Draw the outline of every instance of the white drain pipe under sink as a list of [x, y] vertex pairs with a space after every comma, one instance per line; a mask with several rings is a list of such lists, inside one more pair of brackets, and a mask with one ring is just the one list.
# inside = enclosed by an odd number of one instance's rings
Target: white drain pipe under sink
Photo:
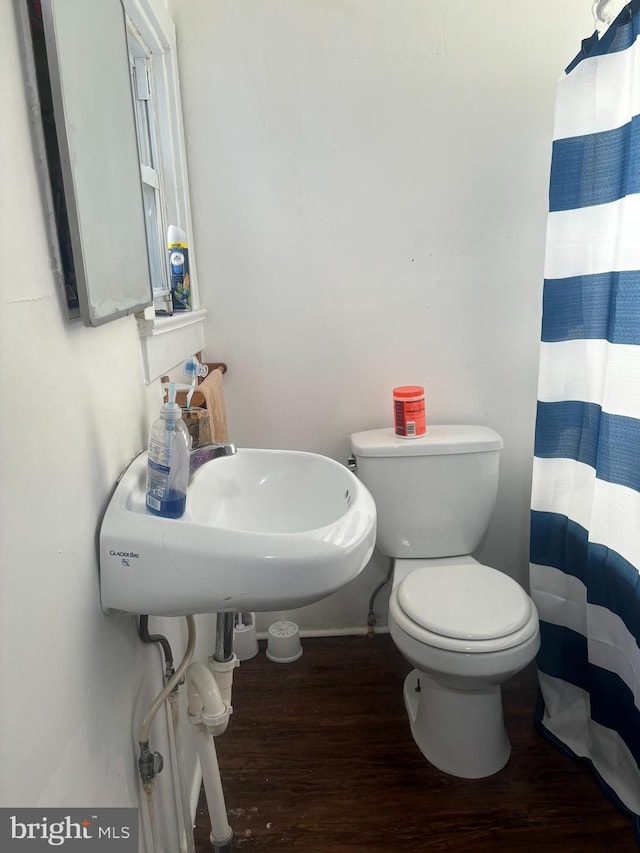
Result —
[[[227, 727], [232, 705], [224, 702], [216, 679], [211, 671], [203, 662], [191, 663], [186, 673], [189, 702], [187, 712], [189, 721], [196, 727], [196, 742], [202, 773], [211, 826], [210, 840], [216, 853], [225, 853], [232, 850], [232, 830], [228, 822], [224, 795], [215, 745], [213, 738], [224, 733]], [[229, 676], [238, 663], [235, 659], [224, 667]], [[230, 695], [230, 682], [227, 693]]]

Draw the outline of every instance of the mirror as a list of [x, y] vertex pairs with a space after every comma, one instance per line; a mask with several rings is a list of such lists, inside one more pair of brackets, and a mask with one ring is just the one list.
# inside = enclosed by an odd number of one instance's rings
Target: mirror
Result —
[[[59, 263], [67, 280], [70, 271], [75, 280], [79, 310], [85, 323], [95, 326], [153, 304], [148, 260], [140, 170], [129, 69], [125, 16], [121, 0], [40, 0], [44, 40], [59, 166], [51, 168], [51, 144], [45, 139], [54, 206], [65, 208], [68, 227], [66, 237], [60, 226], [59, 210], [55, 210], [61, 258]], [[36, 55], [35, 64], [41, 103], [43, 102], [42, 74]], [[64, 192], [63, 205], [58, 205], [55, 196]], [[56, 170], [60, 175], [59, 188], [54, 186]], [[65, 263], [65, 255], [71, 255], [71, 267]], [[37, 46], [31, 23], [34, 51]], [[69, 303], [69, 284], [66, 280], [67, 297]]]

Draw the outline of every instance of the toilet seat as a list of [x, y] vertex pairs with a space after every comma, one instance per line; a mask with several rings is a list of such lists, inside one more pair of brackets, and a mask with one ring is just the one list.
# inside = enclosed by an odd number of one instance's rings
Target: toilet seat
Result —
[[510, 648], [528, 640], [537, 630], [538, 618], [529, 596], [513, 579], [493, 568], [478, 563], [452, 565], [431, 565], [418, 568], [408, 574], [392, 592], [390, 603], [390, 613], [400, 628], [419, 642], [441, 649], [469, 653], [492, 652]]

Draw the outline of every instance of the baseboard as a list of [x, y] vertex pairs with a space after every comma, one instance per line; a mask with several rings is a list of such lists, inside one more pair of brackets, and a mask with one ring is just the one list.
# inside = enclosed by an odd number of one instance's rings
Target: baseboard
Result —
[[[301, 638], [327, 638], [343, 636], [367, 636], [369, 632], [369, 628], [364, 625], [359, 627], [327, 628], [310, 628], [308, 629], [300, 628], [299, 633]], [[373, 628], [373, 634], [386, 634], [390, 632], [388, 626], [382, 626]], [[264, 631], [260, 631], [256, 633], [257, 639], [268, 640], [268, 632]]]

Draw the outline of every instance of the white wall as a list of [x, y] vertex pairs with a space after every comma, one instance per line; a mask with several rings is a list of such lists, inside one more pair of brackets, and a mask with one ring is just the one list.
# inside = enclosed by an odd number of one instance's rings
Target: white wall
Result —
[[[5, 115], [0, 156], [0, 229], [4, 244], [0, 298], [0, 390], [2, 401], [0, 501], [0, 641], [4, 658], [0, 691], [0, 806], [89, 807], [138, 805], [136, 732], [161, 684], [162, 666], [158, 650], [139, 641], [134, 617], [106, 617], [100, 609], [96, 544], [101, 517], [119, 472], [146, 443], [149, 420], [161, 405], [159, 384], [145, 388], [135, 319], [124, 318], [95, 329], [65, 319], [52, 272], [37, 166], [32, 142], [13, 3], [6, 3], [0, 66], [0, 79], [11, 82], [2, 89]], [[151, 630], [168, 632], [178, 663], [186, 646], [184, 620], [151, 620]], [[153, 727], [151, 747], [160, 750], [171, 767], [162, 712]], [[210, 618], [204, 618], [197, 655], [201, 658], [214, 647]], [[160, 794], [166, 804], [171, 790], [170, 768], [159, 779]], [[172, 847], [175, 830], [168, 807], [163, 822]], [[188, 773], [193, 780], [196, 774], [194, 750], [187, 744]]]
[[[554, 81], [591, 27], [588, 0], [538, 3], [382, 0], [180, 1], [175, 10], [179, 31], [200, 282], [211, 310], [210, 356], [230, 360], [227, 390], [231, 427], [238, 444], [308, 448], [346, 459], [350, 431], [390, 422], [390, 389], [399, 382], [424, 382], [431, 419], [488, 422], [506, 439], [498, 512], [482, 554], [522, 580], [526, 564], [528, 507], [547, 182]], [[135, 740], [138, 726], [161, 681], [159, 654], [139, 642], [132, 617], [106, 618], [99, 609], [96, 540], [100, 519], [118, 472], [143, 445], [161, 396], [157, 385], [144, 389], [135, 322], [125, 318], [94, 330], [64, 319], [51, 268], [12, 3], [7, 3], [0, 64], [5, 122], [0, 155], [0, 225], [4, 246], [0, 320], [0, 392], [3, 400], [0, 451], [0, 639], [4, 656], [0, 704], [1, 806], [101, 806], [138, 804]], [[386, 567], [376, 562], [354, 585], [298, 617], [309, 628], [364, 624], [368, 596]], [[152, 628], [169, 632], [177, 657], [184, 649], [184, 625], [163, 619]], [[199, 657], [211, 649], [211, 620], [203, 620]], [[153, 747], [167, 753], [161, 718], [153, 730]]]
[[[210, 314], [211, 353], [230, 362], [227, 390], [231, 432], [238, 444], [309, 449], [347, 460], [350, 432], [391, 423], [391, 388], [398, 384], [425, 384], [429, 421], [490, 424], [505, 437], [498, 508], [480, 556], [526, 584], [529, 504], [548, 177], [555, 82], [593, 28], [589, 0], [526, 2], [519, 0], [348, 0], [252, 0], [175, 3], [198, 261]], [[363, 625], [368, 595], [386, 568], [378, 562], [349, 590], [296, 616], [304, 627]]]

